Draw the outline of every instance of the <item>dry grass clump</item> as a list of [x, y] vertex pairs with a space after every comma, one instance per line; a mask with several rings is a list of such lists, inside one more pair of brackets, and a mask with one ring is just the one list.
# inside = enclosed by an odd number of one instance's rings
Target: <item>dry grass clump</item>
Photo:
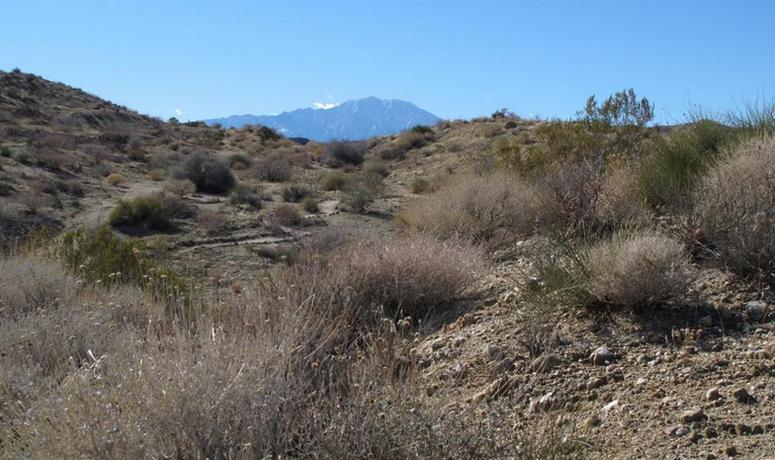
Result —
[[767, 137], [751, 140], [739, 146], [727, 160], [720, 163], [709, 171], [697, 194], [696, 210], [701, 218], [703, 236], [709, 243], [709, 253], [732, 271], [746, 275], [765, 274], [770, 278], [775, 270], [775, 138]]
[[196, 191], [196, 187], [190, 180], [186, 179], [170, 179], [163, 184], [163, 190], [181, 197], [192, 194]]
[[387, 317], [398, 318], [408, 315], [415, 319], [423, 319], [442, 308], [450, 305], [484, 272], [483, 251], [460, 240], [439, 241], [430, 235], [421, 233], [399, 238], [386, 238], [354, 244], [337, 257], [332, 265], [336, 269], [346, 269], [349, 286], [357, 303], [381, 309]]
[[289, 202], [298, 203], [304, 198], [308, 197], [312, 194], [312, 190], [306, 185], [302, 184], [291, 184], [282, 188], [281, 194], [284, 201]]
[[449, 181], [449, 185], [412, 203], [398, 217], [404, 224], [422, 231], [426, 231], [443, 238], [462, 237], [478, 242], [486, 242], [496, 245], [509, 242], [515, 236], [531, 234], [544, 221], [552, 218], [551, 209], [544, 206], [542, 198], [530, 184], [518, 178], [506, 175], [498, 174], [490, 176], [464, 176]]
[[254, 171], [259, 179], [272, 182], [284, 182], [290, 180], [292, 176], [292, 165], [288, 157], [281, 152], [272, 152], [254, 161]]
[[637, 172], [629, 165], [612, 165], [606, 172], [601, 180], [598, 197], [596, 201], [596, 218], [601, 223], [612, 227], [645, 224], [649, 218], [649, 213], [645, 202], [638, 193], [637, 182]]
[[349, 177], [344, 172], [338, 171], [331, 171], [322, 177], [320, 181], [320, 188], [325, 191], [343, 190], [347, 185]]
[[297, 206], [292, 204], [282, 204], [274, 209], [267, 217], [270, 223], [274, 225], [285, 226], [298, 226], [302, 223], [301, 215]]
[[682, 243], [655, 232], [646, 231], [637, 233], [621, 235], [598, 244], [588, 251], [587, 260], [591, 276], [590, 294], [602, 303], [636, 309], [681, 299], [686, 293], [690, 280], [689, 258]]
[[203, 229], [208, 234], [215, 234], [226, 228], [226, 219], [224, 215], [214, 210], [204, 210], [199, 212], [196, 218], [196, 223], [198, 227]]
[[76, 292], [75, 280], [63, 272], [63, 270], [50, 260], [35, 255], [23, 256], [19, 255], [9, 259], [0, 259], [0, 318], [6, 318], [13, 317], [38, 310], [55, 309], [61, 304], [65, 304], [72, 299]]
[[114, 186], [120, 185], [124, 183], [126, 183], [127, 179], [122, 175], [117, 173], [113, 173], [109, 175], [108, 175], [105, 180], [109, 185]]
[[680, 301], [686, 292], [693, 275], [687, 252], [681, 243], [651, 230], [622, 232], [609, 239], [605, 239], [589, 245], [573, 240], [556, 239], [544, 256], [535, 260], [536, 278], [523, 286], [529, 299], [539, 303], [556, 304], [578, 307], [591, 307], [602, 306], [632, 309], [642, 309], [673, 301]]
[[259, 209], [263, 206], [262, 193], [257, 187], [243, 184], [240, 184], [233, 188], [229, 196], [230, 203], [234, 205], [247, 205], [254, 209]]

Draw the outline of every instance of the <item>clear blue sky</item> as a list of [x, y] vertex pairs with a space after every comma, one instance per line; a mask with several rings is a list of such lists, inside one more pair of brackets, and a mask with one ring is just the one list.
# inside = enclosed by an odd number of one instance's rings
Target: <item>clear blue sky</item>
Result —
[[471, 118], [506, 106], [523, 115], [570, 117], [590, 94], [606, 95], [628, 86], [655, 102], [660, 121], [679, 120], [690, 102], [718, 110], [775, 92], [775, 1], [700, 0], [627, 1], [492, 0], [214, 1], [181, 0], [129, 1], [0, 0], [0, 70], [20, 69], [81, 88], [144, 113], [168, 118], [179, 108], [186, 120], [247, 113], [264, 114], [367, 96], [406, 99], [444, 118]]

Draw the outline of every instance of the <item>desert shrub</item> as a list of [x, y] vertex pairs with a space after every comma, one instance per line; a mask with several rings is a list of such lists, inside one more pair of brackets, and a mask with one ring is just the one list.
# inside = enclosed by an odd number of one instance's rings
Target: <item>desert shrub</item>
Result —
[[157, 182], [161, 182], [165, 179], [167, 174], [165, 170], [158, 168], [154, 168], [156, 169], [151, 169], [148, 173], [148, 177], [152, 180]]
[[708, 253], [735, 272], [742, 274], [765, 274], [771, 278], [775, 268], [775, 140], [771, 137], [748, 140], [735, 149], [730, 157], [712, 168], [707, 174], [697, 192], [696, 212], [701, 218], [701, 237], [709, 242]]
[[251, 166], [252, 162], [251, 158], [245, 155], [238, 153], [236, 153], [229, 156], [229, 163], [231, 168], [237, 170], [243, 170], [247, 169]]
[[750, 100], [745, 102], [742, 108], [728, 113], [725, 118], [729, 124], [737, 129], [741, 135], [748, 138], [766, 136], [775, 136], [775, 101], [762, 98], [755, 100]]
[[363, 142], [353, 141], [339, 141], [335, 140], [328, 143], [326, 147], [326, 155], [328, 162], [334, 166], [340, 166], [345, 164], [356, 165], [363, 163], [367, 145]]
[[260, 190], [252, 186], [241, 184], [233, 188], [229, 196], [230, 202], [235, 205], [240, 205], [245, 204], [255, 209], [259, 209], [263, 206]]
[[681, 243], [661, 234], [649, 230], [622, 232], [610, 239], [606, 239], [587, 245], [582, 241], [556, 238], [548, 253], [536, 260], [537, 278], [527, 283], [525, 291], [530, 296], [540, 294], [533, 298], [578, 307], [591, 307], [606, 306], [641, 310], [668, 302], [681, 300], [686, 293], [693, 275], [687, 253]]
[[709, 120], [702, 120], [680, 129], [669, 135], [667, 139], [656, 144], [654, 153], [646, 160], [637, 179], [642, 196], [652, 206], [682, 207], [689, 203], [693, 190], [704, 174], [716, 162], [724, 148], [730, 144], [733, 134], [730, 128]]
[[318, 200], [312, 197], [306, 197], [301, 200], [301, 205], [303, 209], [307, 212], [312, 214], [317, 213], [320, 211], [319, 207]]
[[197, 191], [207, 193], [211, 193], [222, 194], [227, 192], [235, 185], [236, 181], [226, 162], [209, 153], [197, 152], [189, 156], [185, 161], [183, 165], [182, 172], [183, 177], [189, 179], [195, 186]]
[[27, 255], [18, 255], [12, 258], [0, 259], [0, 318], [8, 318], [41, 309], [54, 309], [72, 299], [76, 292], [75, 280], [69, 276], [54, 262], [41, 256], [31, 254]]
[[348, 176], [344, 173], [340, 171], [331, 171], [322, 177], [320, 181], [320, 185], [321, 189], [326, 191], [341, 190], [347, 187], [348, 180]]
[[219, 232], [226, 227], [226, 220], [222, 213], [212, 210], [204, 210], [199, 212], [196, 218], [196, 223], [198, 227], [203, 229], [207, 234], [214, 234]]
[[120, 200], [109, 216], [108, 221], [113, 227], [128, 229], [137, 229], [143, 231], [159, 231], [163, 232], [174, 231], [176, 227], [172, 220], [180, 211], [179, 200], [171, 200], [172, 195], [158, 195], [143, 196], [128, 200]]
[[301, 184], [291, 184], [283, 188], [281, 194], [284, 201], [297, 203], [312, 193], [309, 187], [305, 185]]
[[433, 131], [427, 132], [411, 130], [401, 134], [396, 142], [404, 152], [413, 149], [418, 149], [426, 146], [433, 138]]
[[352, 290], [356, 303], [381, 309], [387, 317], [398, 319], [408, 315], [416, 320], [425, 318], [443, 308], [449, 307], [476, 278], [484, 269], [482, 254], [479, 250], [458, 240], [440, 241], [429, 235], [419, 233], [400, 238], [387, 238], [355, 244], [347, 249], [333, 263], [332, 269], [342, 269], [338, 264], [346, 264], [348, 285]]
[[268, 216], [269, 221], [271, 224], [283, 226], [298, 226], [301, 222], [301, 216], [297, 206], [290, 204], [284, 204], [275, 208]]
[[413, 180], [410, 185], [410, 189], [412, 193], [419, 194], [426, 194], [435, 191], [434, 185], [426, 178], [418, 177]]
[[387, 177], [390, 173], [386, 163], [379, 159], [374, 158], [370, 158], [364, 162], [362, 169], [363, 174], [375, 174], [379, 175], [383, 177]]
[[259, 126], [254, 130], [258, 135], [261, 138], [262, 142], [271, 141], [277, 141], [282, 139], [284, 137], [272, 128], [264, 126]]
[[625, 226], [645, 224], [649, 219], [649, 212], [645, 201], [639, 193], [637, 181], [637, 171], [628, 163], [609, 165], [602, 178], [599, 188], [599, 194], [596, 200], [595, 207], [596, 220], [602, 225], [611, 228], [615, 228]]
[[545, 207], [536, 189], [523, 180], [510, 176], [498, 174], [491, 176], [465, 176], [457, 178], [441, 189], [410, 204], [399, 215], [400, 221], [406, 225], [445, 238], [461, 237], [477, 242], [487, 242], [494, 245], [508, 244], [516, 237], [530, 234], [546, 220], [553, 220], [552, 209]]
[[493, 152], [495, 159], [496, 165], [501, 168], [522, 175], [527, 175], [536, 170], [540, 171], [545, 169], [550, 165], [553, 160], [545, 146], [529, 142], [525, 137], [507, 136], [500, 136], [493, 144]]
[[598, 103], [595, 96], [591, 96], [587, 99], [584, 112], [585, 120], [590, 123], [601, 123], [610, 126], [632, 126], [643, 127], [654, 118], [654, 106], [645, 97], [638, 100], [633, 89], [631, 88], [616, 93], [608, 97], [602, 104]]
[[112, 186], [116, 186], [124, 183], [128, 180], [122, 175], [117, 173], [113, 173], [109, 175], [105, 179], [108, 184]]
[[601, 194], [603, 171], [601, 166], [589, 161], [579, 160], [555, 163], [544, 172], [534, 178], [535, 186], [543, 200], [547, 210], [554, 212], [554, 221], [545, 220], [544, 224], [566, 227], [568, 232], [573, 232], [579, 229], [588, 229], [597, 226], [597, 211]]
[[274, 182], [284, 182], [290, 180], [292, 176], [292, 168], [290, 160], [286, 156], [279, 152], [273, 152], [255, 161], [255, 171], [259, 179]]
[[375, 200], [383, 193], [384, 185], [382, 176], [374, 174], [361, 174], [354, 177], [349, 181], [342, 200], [349, 208], [352, 212], [359, 213], [364, 213]]
[[163, 188], [164, 191], [180, 196], [188, 195], [193, 193], [197, 190], [195, 186], [189, 179], [170, 179], [164, 183]]

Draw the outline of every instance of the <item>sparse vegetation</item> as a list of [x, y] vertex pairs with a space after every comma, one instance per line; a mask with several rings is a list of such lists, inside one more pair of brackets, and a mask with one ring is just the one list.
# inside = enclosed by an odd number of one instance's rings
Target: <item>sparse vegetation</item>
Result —
[[296, 203], [307, 197], [312, 193], [308, 186], [301, 184], [291, 184], [282, 188], [282, 197], [284, 201]]
[[177, 229], [172, 219], [176, 217], [193, 215], [192, 210], [175, 196], [161, 193], [154, 195], [138, 197], [130, 200], [120, 200], [111, 213], [108, 220], [111, 225], [118, 228], [130, 230], [169, 232]]
[[255, 161], [255, 170], [257, 175], [260, 179], [272, 182], [284, 182], [290, 180], [292, 176], [292, 169], [290, 161], [286, 157], [279, 153], [272, 153]]
[[255, 187], [241, 184], [233, 188], [229, 196], [230, 202], [235, 205], [247, 205], [255, 209], [260, 209], [263, 204], [261, 192]]
[[362, 213], [366, 212], [373, 202], [382, 194], [384, 187], [382, 176], [374, 174], [362, 174], [354, 177], [349, 181], [343, 197], [343, 201], [354, 213]]
[[117, 173], [113, 173], [113, 174], [108, 175], [105, 180], [109, 185], [114, 186], [120, 185], [126, 183], [127, 179], [122, 175]]
[[328, 191], [339, 190], [343, 190], [347, 186], [348, 180], [348, 176], [344, 173], [340, 171], [332, 171], [323, 176], [320, 182], [320, 186], [322, 190]]
[[291, 226], [298, 226], [301, 222], [301, 216], [297, 206], [290, 204], [284, 204], [275, 208], [268, 216], [270, 223], [277, 225], [293, 227]]
[[318, 200], [312, 197], [306, 197], [301, 200], [301, 205], [304, 210], [309, 213], [314, 214], [320, 212]]

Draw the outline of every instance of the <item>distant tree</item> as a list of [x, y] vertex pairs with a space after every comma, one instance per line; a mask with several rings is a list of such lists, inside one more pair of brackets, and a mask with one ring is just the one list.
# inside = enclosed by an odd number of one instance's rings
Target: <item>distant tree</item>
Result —
[[595, 95], [590, 96], [586, 102], [585, 109], [582, 115], [587, 122], [607, 125], [608, 126], [634, 126], [643, 127], [654, 118], [654, 106], [645, 97], [638, 100], [633, 89], [631, 88], [616, 93], [610, 96], [601, 104], [598, 103]]

